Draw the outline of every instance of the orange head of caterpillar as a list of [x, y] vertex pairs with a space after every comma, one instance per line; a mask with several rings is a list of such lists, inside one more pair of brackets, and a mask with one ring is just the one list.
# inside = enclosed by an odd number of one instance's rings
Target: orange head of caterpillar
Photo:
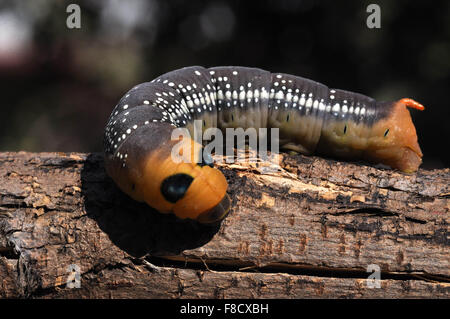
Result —
[[227, 187], [226, 179], [220, 171], [212, 167], [212, 158], [203, 159], [200, 145], [189, 139], [190, 150], [189, 154], [182, 154], [182, 161], [176, 161], [171, 153], [164, 151], [154, 154], [147, 159], [140, 185], [141, 198], [151, 206], [164, 213], [172, 212], [181, 219], [190, 218], [202, 223], [212, 223], [223, 219], [227, 214], [231, 205], [229, 197], [226, 193]]
[[411, 99], [405, 98], [394, 103], [392, 110], [389, 116], [385, 119], [380, 120], [373, 125], [369, 139], [368, 147], [366, 151], [366, 155], [370, 160], [374, 160], [408, 173], [415, 172], [421, 164], [423, 155], [419, 146], [415, 127], [413, 123], [409, 112], [408, 107], [424, 111], [424, 107], [419, 103]]

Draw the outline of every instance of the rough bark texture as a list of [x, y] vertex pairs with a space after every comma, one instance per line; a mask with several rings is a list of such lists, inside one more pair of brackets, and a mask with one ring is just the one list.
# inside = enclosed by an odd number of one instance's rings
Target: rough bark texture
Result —
[[[0, 153], [0, 297], [75, 298], [315, 298], [412, 298], [420, 297], [445, 298], [450, 297], [450, 252], [449, 248], [450, 170], [419, 170], [418, 174], [409, 175], [356, 163], [346, 163], [314, 157], [281, 155], [279, 171], [264, 173], [260, 164], [223, 164], [220, 168], [228, 179], [233, 208], [229, 215], [220, 225], [206, 226], [157, 213], [144, 204], [136, 203], [120, 192], [105, 174], [101, 154], [16, 153]], [[368, 288], [368, 265], [381, 268], [381, 288]], [[81, 288], [70, 288], [65, 285], [72, 269], [80, 269]]]

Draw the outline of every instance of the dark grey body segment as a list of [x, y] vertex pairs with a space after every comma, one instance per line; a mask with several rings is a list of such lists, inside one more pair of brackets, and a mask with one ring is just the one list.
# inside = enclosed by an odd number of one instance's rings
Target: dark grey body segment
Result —
[[[135, 134], [147, 136], [138, 139], [139, 143], [146, 143], [145, 139], [152, 140], [157, 131], [145, 128], [151, 124], [164, 123], [173, 127], [189, 127], [195, 119], [203, 120], [203, 128], [217, 127], [223, 130], [230, 127], [255, 128], [271, 128], [276, 127], [280, 129], [280, 146], [306, 153], [313, 153], [319, 144], [325, 153], [331, 142], [320, 138], [328, 126], [332, 127], [337, 122], [350, 122], [356, 125], [360, 123], [369, 127], [379, 120], [389, 115], [393, 103], [377, 103], [374, 99], [360, 94], [337, 89], [330, 89], [326, 86], [317, 82], [297, 76], [270, 72], [256, 68], [236, 67], [216, 67], [208, 69], [198, 66], [194, 66], [173, 71], [160, 76], [152, 81], [138, 85], [130, 90], [119, 102], [113, 111], [105, 130], [105, 153], [121, 161], [120, 155], [124, 156], [123, 145], [128, 141], [136, 142]], [[140, 149], [148, 149], [148, 145], [141, 145]]]
[[266, 126], [268, 114], [269, 98], [269, 93], [271, 81], [271, 76], [270, 72], [255, 68], [237, 67], [215, 67], [208, 70], [217, 92], [217, 111], [218, 115], [217, 120], [219, 129], [234, 128], [240, 127], [244, 129], [251, 127], [257, 128]]

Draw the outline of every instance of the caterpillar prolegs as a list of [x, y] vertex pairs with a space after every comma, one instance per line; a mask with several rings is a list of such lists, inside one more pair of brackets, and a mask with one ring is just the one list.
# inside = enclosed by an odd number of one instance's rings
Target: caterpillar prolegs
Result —
[[[421, 163], [422, 154], [408, 107], [423, 110], [423, 106], [411, 99], [405, 98], [392, 102], [378, 102], [368, 96], [337, 89], [330, 89], [324, 85], [301, 77], [244, 67], [215, 67], [206, 69], [198, 65], [169, 72], [151, 81], [137, 85], [124, 95], [112, 112], [105, 130], [104, 142], [106, 171], [123, 191], [136, 200], [145, 202], [162, 213], [172, 213], [181, 218], [191, 218], [203, 223], [213, 222], [222, 219], [230, 209], [230, 200], [226, 194], [227, 182], [222, 173], [212, 165], [212, 161], [203, 159], [201, 153], [183, 154], [193, 159], [189, 162], [175, 163], [171, 155], [174, 145], [180, 141], [170, 139], [174, 128], [185, 127], [191, 129], [195, 120], [202, 120], [203, 129], [215, 127], [221, 130], [228, 128], [279, 128], [279, 144], [282, 149], [292, 150], [305, 154], [315, 153], [350, 159], [361, 159], [384, 164], [405, 172], [415, 172]], [[196, 145], [192, 140], [186, 142]]]

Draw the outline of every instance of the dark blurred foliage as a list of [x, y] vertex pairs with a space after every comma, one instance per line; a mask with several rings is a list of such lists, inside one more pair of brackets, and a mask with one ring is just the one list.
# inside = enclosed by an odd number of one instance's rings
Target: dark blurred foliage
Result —
[[[223, 65], [237, 65], [250, 66], [308, 77], [332, 87], [359, 92], [381, 100], [395, 100], [405, 96], [413, 98], [426, 105], [426, 112], [412, 111], [424, 155], [424, 168], [449, 167], [449, 144], [450, 24], [450, 1], [375, 1], [381, 8], [381, 29], [368, 29], [366, 8], [372, 1], [323, 1], [301, 0], [243, 1], [170, 1], [166, 0], [100, 1], [12, 1], [0, 1], [0, 80], [1, 84], [0, 151], [101, 151], [103, 130], [110, 112], [122, 95], [135, 84], [146, 81], [171, 70], [190, 65], [214, 66]], [[72, 2], [81, 6], [81, 29], [68, 29], [66, 8]]]

